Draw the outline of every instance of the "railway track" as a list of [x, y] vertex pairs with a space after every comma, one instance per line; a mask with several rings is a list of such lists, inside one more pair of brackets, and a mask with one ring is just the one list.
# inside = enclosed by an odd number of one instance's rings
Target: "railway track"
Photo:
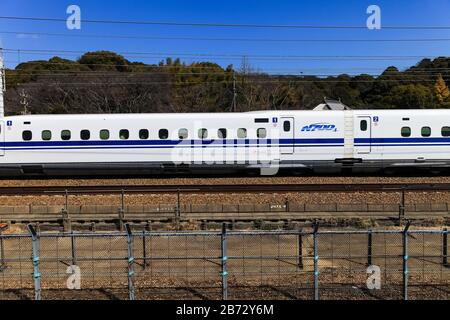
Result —
[[424, 184], [420, 183], [418, 184], [276, 184], [272, 185], [268, 184], [247, 184], [185, 185], [136, 185], [82, 186], [16, 186], [0, 187], [0, 196], [42, 195], [86, 194], [106, 194], [129, 193], [232, 193], [267, 193], [290, 192], [301, 192], [305, 193], [312, 192], [398, 192], [406, 191], [411, 192], [450, 191], [450, 183]]

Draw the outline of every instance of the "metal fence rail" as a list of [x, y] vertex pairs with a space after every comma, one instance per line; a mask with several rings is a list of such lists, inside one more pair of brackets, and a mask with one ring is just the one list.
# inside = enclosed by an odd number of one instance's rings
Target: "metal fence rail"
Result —
[[448, 260], [448, 230], [411, 230], [408, 223], [403, 230], [349, 230], [333, 231], [321, 230], [316, 224], [312, 230], [274, 231], [228, 231], [225, 227], [220, 231], [162, 232], [132, 231], [129, 225], [125, 225], [125, 232], [53, 233], [41, 233], [30, 225], [28, 234], [0, 234], [0, 299], [208, 299], [441, 299], [450, 299], [450, 270]]

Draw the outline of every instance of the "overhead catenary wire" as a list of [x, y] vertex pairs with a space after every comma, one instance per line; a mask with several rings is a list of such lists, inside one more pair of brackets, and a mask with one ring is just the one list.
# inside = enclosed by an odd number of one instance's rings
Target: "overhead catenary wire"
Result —
[[[197, 65], [203, 62], [194, 62], [190, 64], [170, 65], [144, 64], [107, 64], [97, 63], [93, 64], [85, 63], [79, 63], [78, 61], [62, 62], [52, 62], [44, 60], [33, 61], [27, 61], [22, 63], [30, 65], [36, 64], [72, 66], [97, 66], [130, 67], [136, 67], [148, 69], [184, 69], [182, 68], [193, 70], [211, 69], [216, 70], [217, 68], [226, 69], [220, 65], [216, 66], [207, 66]], [[345, 72], [349, 70], [358, 70], [362, 72], [369, 70], [373, 70], [382, 71], [386, 70], [386, 67], [350, 67], [346, 68], [320, 67], [312, 68], [264, 68], [265, 71], [261, 71], [257, 69], [253, 72], [278, 71], [290, 71], [297, 75], [302, 74], [306, 71], [318, 70], [322, 71], [335, 70], [343, 70]], [[426, 68], [413, 66], [408, 72], [429, 72], [429, 70], [434, 70], [438, 71], [441, 70], [444, 72], [450, 70], [450, 68], [438, 68], [434, 67], [430, 68]], [[52, 69], [52, 71], [81, 72], [82, 70]], [[5, 62], [16, 63], [19, 61], [5, 60]], [[11, 70], [9, 71], [20, 71], [21, 69]], [[92, 70], [91, 72], [97, 72]]]
[[[181, 85], [191, 85], [214, 84], [232, 84], [232, 81], [227, 82], [219, 81], [202, 81], [194, 82], [186, 81], [182, 82], [164, 81], [147, 81], [143, 82], [82, 82], [78, 83], [72, 82], [64, 82], [42, 83], [27, 83], [23, 85], [30, 86], [53, 86], [57, 85], [74, 86], [92, 86], [129, 85], [137, 86], [138, 85], [160, 84]], [[337, 80], [317, 79], [315, 80], [295, 80], [285, 81], [275, 80], [257, 81], [259, 80], [252, 81], [248, 81], [249, 84], [256, 84], [275, 83], [273, 84], [289, 83], [293, 84], [298, 83], [312, 83], [316, 82], [321, 83], [342, 83], [342, 81]], [[403, 80], [406, 82], [414, 82], [421, 83], [426, 82], [435, 83], [435, 80], [422, 79], [424, 80]], [[396, 83], [400, 81], [398, 80], [382, 79], [383, 82], [391, 82]], [[356, 83], [371, 83], [374, 81], [360, 80]]]
[[414, 72], [416, 71], [409, 71], [397, 74], [362, 74], [358, 73], [352, 74], [347, 73], [345, 74], [329, 74], [318, 73], [314, 74], [278, 74], [274, 73], [270, 74], [254, 72], [255, 73], [245, 74], [236, 71], [198, 72], [163, 72], [159, 71], [151, 72], [115, 71], [117, 70], [107, 71], [71, 71], [62, 69], [58, 70], [53, 69], [47, 71], [39, 70], [39, 72], [16, 70], [9, 71], [9, 76], [53, 76], [57, 77], [62, 76], [66, 77], [73, 76], [84, 76], [99, 77], [103, 76], [126, 77], [154, 75], [189, 76], [206, 76], [210, 75], [221, 76], [228, 76], [232, 77], [234, 73], [243, 76], [247, 76], [286, 77], [284, 78], [293, 77], [341, 77], [348, 76], [355, 77], [359, 76], [384, 77], [405, 78], [416, 77], [439, 76], [439, 75], [446, 76], [445, 72], [450, 72], [449, 70], [443, 72], [433, 71], [428, 72], [424, 71]]
[[229, 38], [207, 37], [190, 37], [174, 36], [176, 37], [148, 36], [120, 35], [104, 34], [77, 34], [59, 33], [37, 32], [11, 31], [0, 31], [0, 34], [9, 34], [29, 36], [49, 36], [58, 37], [81, 38], [91, 38], [102, 39], [106, 38], [115, 39], [125, 39], [148, 40], [159, 40], [194, 41], [219, 41], [242, 42], [339, 42], [337, 43], [346, 42], [354, 42], [358, 43], [363, 42], [391, 42], [395, 43], [402, 42], [446, 42], [450, 41], [450, 38], [403, 38], [381, 39], [347, 39], [343, 38], [337, 39], [300, 39], [266, 38]]
[[[275, 55], [273, 56], [251, 56], [253, 61], [287, 61], [285, 62], [294, 61], [350, 61], [348, 62], [357, 61], [417, 61], [417, 60], [429, 58], [428, 56], [338, 56], [340, 55], [332, 56], [287, 56]], [[148, 58], [161, 59], [163, 60], [169, 57], [196, 59], [203, 59], [207, 58], [216, 60], [231, 61], [241, 61], [244, 55], [228, 55], [198, 54], [194, 54], [186, 53], [188, 54], [172, 53], [163, 53], [147, 57]], [[194, 61], [194, 63], [211, 63], [208, 61]], [[63, 54], [58, 57], [64, 57], [69, 55]], [[37, 63], [42, 63], [42, 61], [38, 61]], [[70, 55], [68, 56], [72, 57], [75, 55]], [[145, 58], [142, 55], [141, 58]]]
[[[293, 29], [367, 29], [367, 26], [363, 25], [298, 25], [276, 24], [259, 24], [243, 23], [237, 24], [210, 22], [185, 22], [163, 21], [143, 21], [121, 20], [89, 19], [80, 19], [81, 23], [107, 24], [132, 25], [162, 26], [185, 27], [206, 27], [235, 28], [256, 28]], [[450, 30], [450, 26], [440, 25], [418, 26], [420, 25], [384, 25], [382, 29], [391, 30]], [[2, 20], [48, 22], [61, 22], [66, 23], [67, 18], [34, 17], [8, 16], [0, 16], [1, 21]]]
[[[221, 54], [211, 53], [174, 52], [157, 52], [143, 51], [139, 52], [135, 51], [118, 51], [110, 54], [113, 55], [117, 54], [134, 55], [165, 56], [165, 57], [172, 56], [181, 56], [204, 57], [235, 57], [241, 59], [244, 57], [251, 58], [278, 58], [282, 59], [295, 58], [325, 58], [323, 59], [332, 58], [347, 58], [351, 59], [355, 58], [374, 59], [411, 59], [426, 58], [429, 56], [421, 55], [302, 55], [260, 54], [238, 53]], [[92, 56], [98, 55], [100, 56], [109, 55], [98, 51], [96, 52], [89, 52], [77, 50], [68, 50], [46, 49], [37, 49], [3, 48], [4, 51], [9, 52], [15, 52], [19, 51], [22, 53], [62, 53], [85, 54]]]

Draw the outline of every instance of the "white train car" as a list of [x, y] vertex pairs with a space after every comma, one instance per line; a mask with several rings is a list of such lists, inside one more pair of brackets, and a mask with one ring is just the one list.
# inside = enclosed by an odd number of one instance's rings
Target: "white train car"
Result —
[[328, 110], [324, 111], [269, 111], [240, 113], [166, 114], [60, 115], [26, 115], [0, 118], [0, 176], [41, 175], [91, 175], [185, 173], [260, 172], [264, 174], [275, 174], [281, 171], [294, 174], [310, 171], [317, 172], [340, 172], [344, 170], [351, 172], [401, 168], [436, 170], [446, 169], [450, 163], [450, 110]]

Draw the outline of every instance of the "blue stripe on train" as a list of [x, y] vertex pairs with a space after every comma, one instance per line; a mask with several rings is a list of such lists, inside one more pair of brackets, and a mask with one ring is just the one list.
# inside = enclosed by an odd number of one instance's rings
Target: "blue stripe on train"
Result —
[[[23, 150], [78, 149], [118, 149], [133, 148], [137, 149], [154, 148], [205, 148], [209, 146], [216, 146], [233, 147], [242, 146], [246, 147], [255, 146], [272, 146], [289, 147], [293, 145], [297, 147], [344, 147], [344, 139], [318, 139], [282, 139], [278, 140], [272, 139], [238, 139], [216, 140], [118, 140], [76, 141], [34, 141], [6, 142], [0, 145], [0, 149], [9, 150]], [[450, 137], [447, 138], [355, 138], [355, 144], [357, 147], [398, 146], [450, 146]]]
[[68, 146], [174, 146], [183, 145], [187, 147], [193, 146], [224, 145], [228, 145], [232, 146], [237, 145], [270, 145], [275, 144], [271, 141], [277, 142], [282, 145], [303, 144], [343, 144], [345, 139], [282, 139], [278, 140], [272, 139], [230, 139], [226, 140], [127, 140], [83, 141], [34, 141], [12, 142], [5, 142], [4, 147], [40, 147], [59, 146], [63, 147]]

